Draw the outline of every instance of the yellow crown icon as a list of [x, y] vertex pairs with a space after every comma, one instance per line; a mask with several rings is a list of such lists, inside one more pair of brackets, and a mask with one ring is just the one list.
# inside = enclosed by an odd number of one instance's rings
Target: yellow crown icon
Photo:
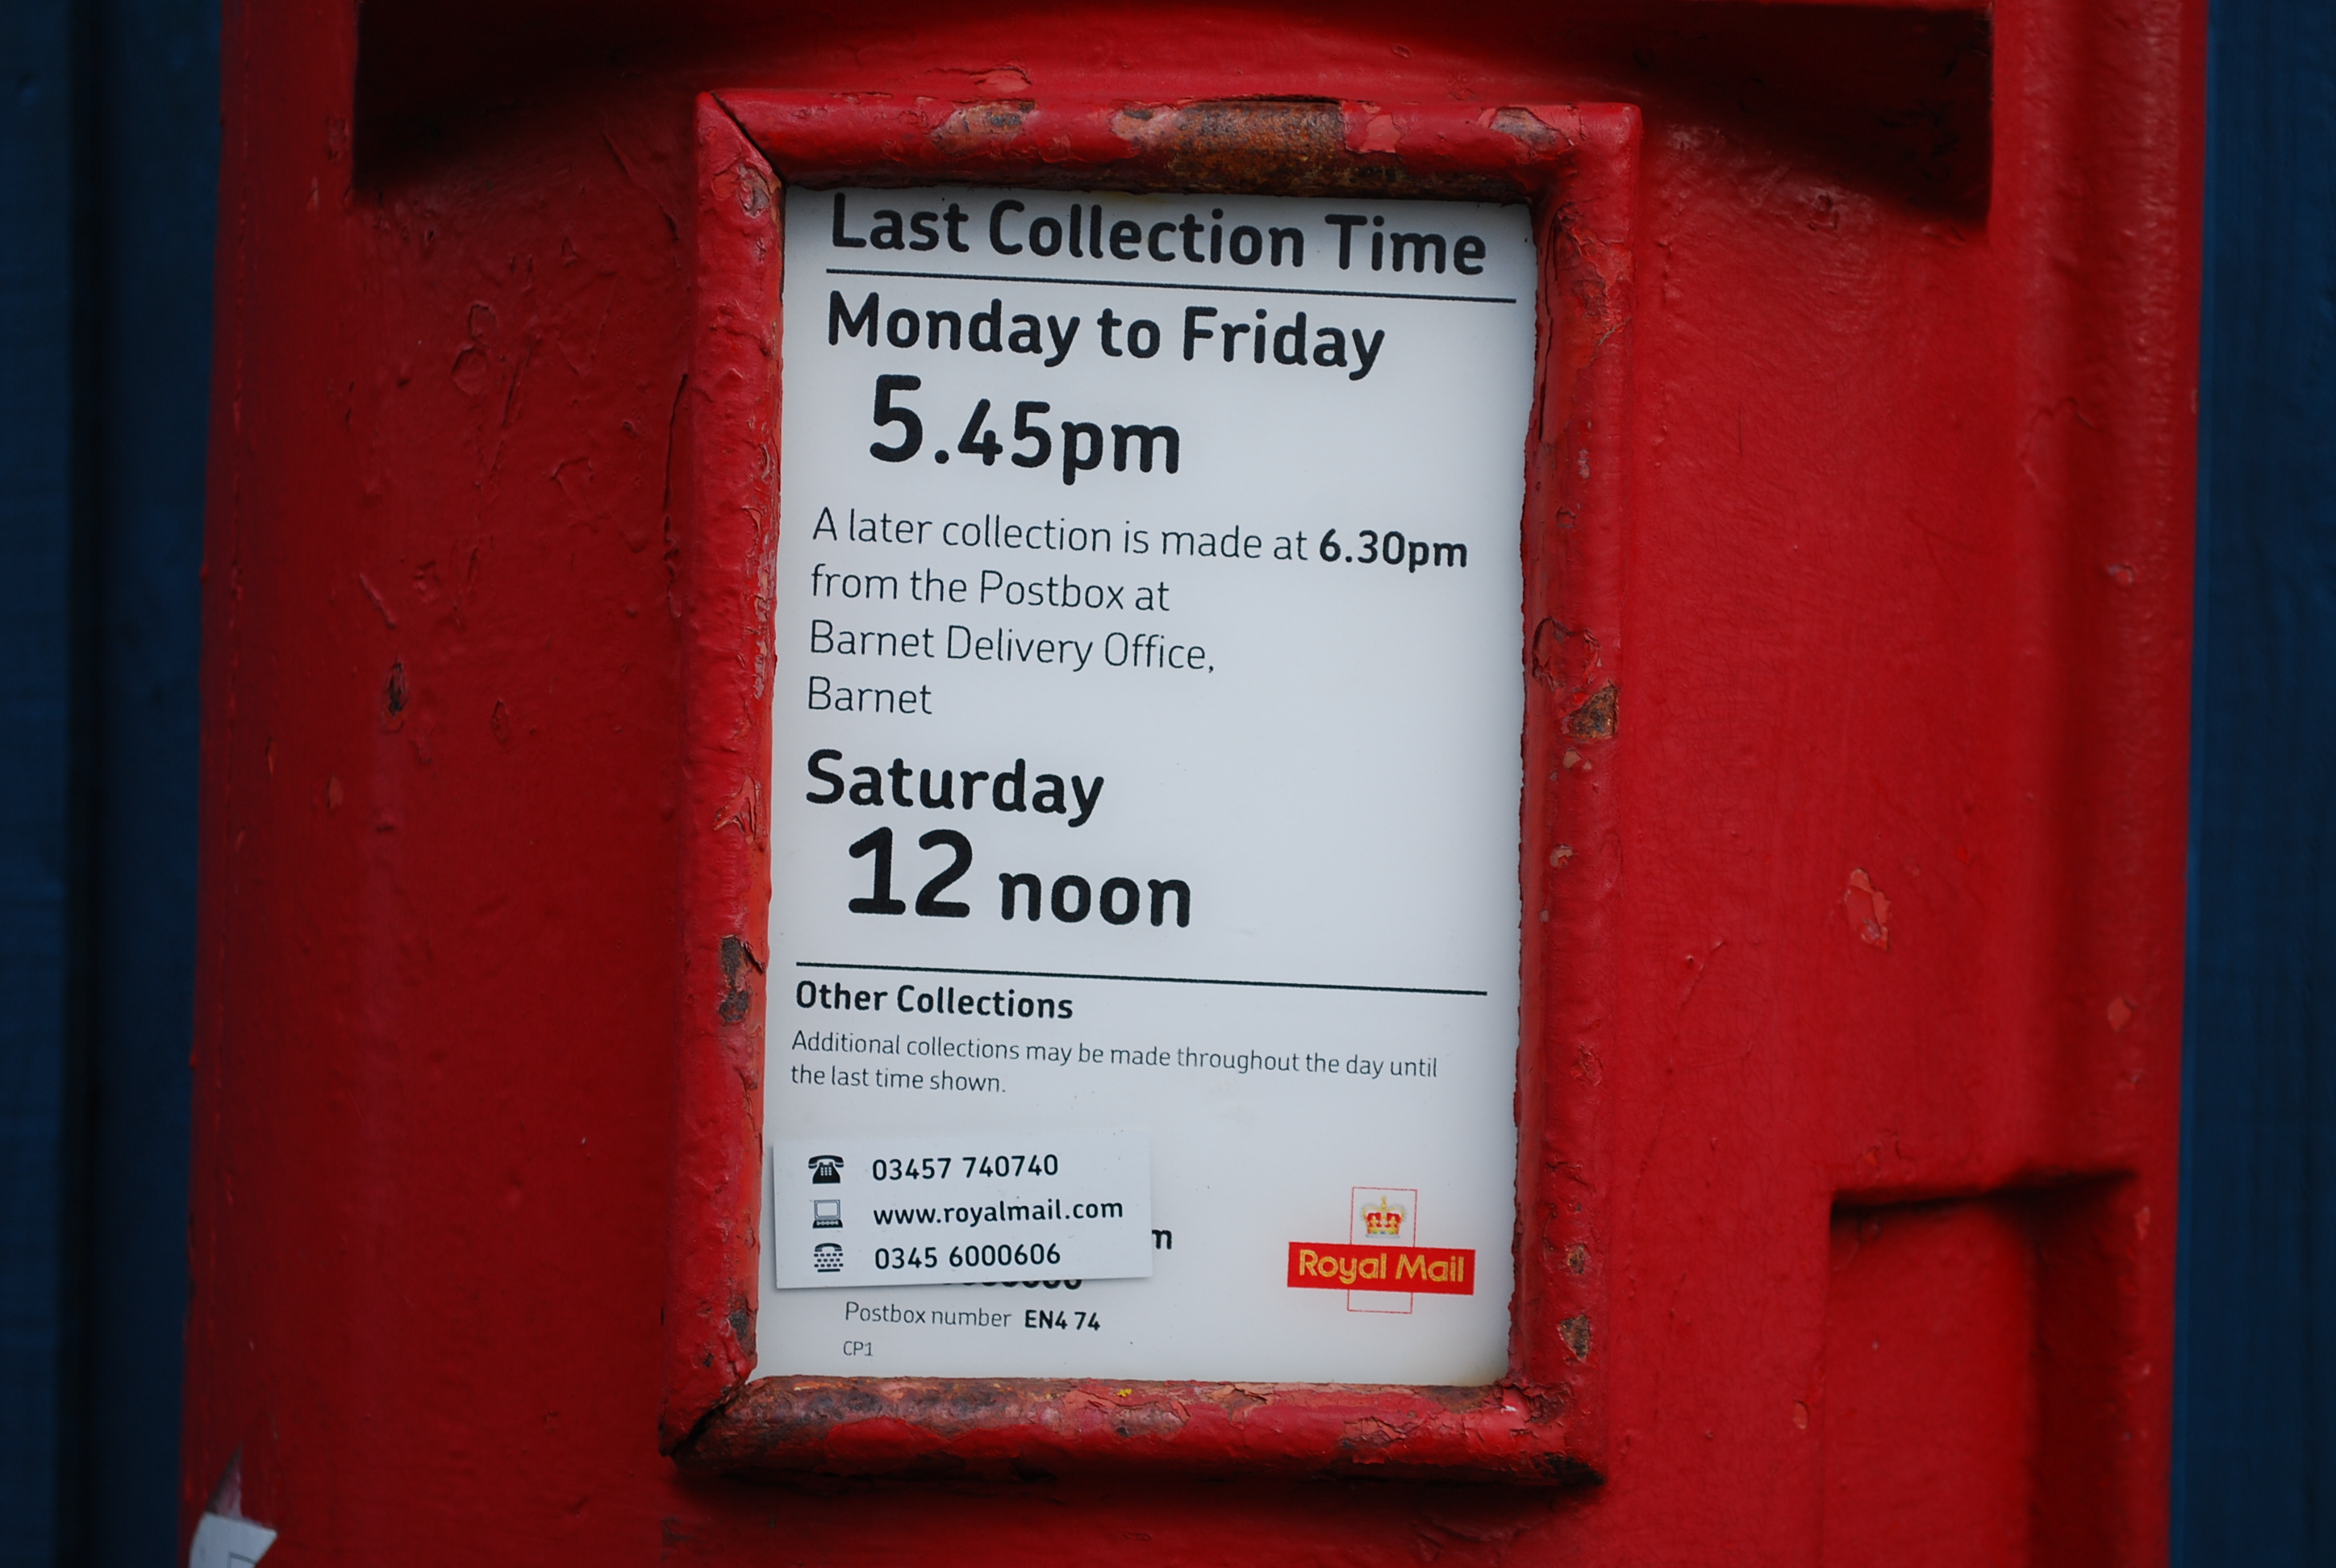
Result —
[[1395, 1235], [1400, 1233], [1403, 1221], [1403, 1211], [1385, 1206], [1383, 1199], [1383, 1207], [1364, 1212], [1366, 1235]]

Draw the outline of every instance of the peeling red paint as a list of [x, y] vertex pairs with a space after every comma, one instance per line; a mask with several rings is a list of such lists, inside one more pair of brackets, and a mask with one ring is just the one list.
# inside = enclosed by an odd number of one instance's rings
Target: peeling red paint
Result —
[[687, 1449], [690, 1467], [770, 1479], [999, 1478], [1102, 1474], [1263, 1477], [1357, 1475], [1506, 1481], [1535, 1485], [1573, 1485], [1596, 1478], [1582, 1464], [1551, 1445], [1547, 1436], [1561, 1430], [1550, 1392], [1517, 1389], [1365, 1389], [1305, 1386], [788, 1378], [753, 1383]]

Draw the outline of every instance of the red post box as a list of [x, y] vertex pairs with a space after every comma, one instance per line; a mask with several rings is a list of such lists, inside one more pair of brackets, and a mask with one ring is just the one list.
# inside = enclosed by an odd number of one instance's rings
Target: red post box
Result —
[[2201, 8], [1667, 5], [1426, 17], [1401, 8], [762, 18], [723, 6], [477, 15], [408, 0], [353, 14], [232, 17], [207, 632], [204, 940], [185, 1508], [284, 1561], [1119, 1555], [2130, 1563], [2164, 1553], [2181, 934]]

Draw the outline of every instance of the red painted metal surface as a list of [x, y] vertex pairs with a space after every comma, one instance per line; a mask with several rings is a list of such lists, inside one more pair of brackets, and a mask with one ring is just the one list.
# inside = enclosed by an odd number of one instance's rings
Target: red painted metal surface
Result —
[[[230, 11], [207, 620], [203, 922], [185, 1503], [190, 1523], [231, 1466], [279, 1562], [1191, 1559], [2145, 1563], [2162, 1558], [2173, 1258], [2202, 8], [2192, 0], [1937, 8], [1736, 5], [1281, 9], [895, 7], [863, 18], [706, 1], [479, 6], [376, 0], [355, 7]], [[758, 837], [756, 665], [735, 659], [755, 590], [711, 569], [757, 556], [768, 526], [752, 472], [692, 455], [768, 445], [762, 284], [708, 252], [754, 245], [752, 181], [702, 179], [708, 139], [777, 137], [697, 117], [700, 93], [844, 96], [899, 110], [903, 133], [988, 107], [1324, 99], [1399, 121], [1529, 104], [1631, 104], [1644, 119], [1630, 238], [1605, 274], [1636, 278], [1624, 409], [1600, 433], [1623, 511], [1550, 590], [1611, 583], [1611, 635], [1560, 615], [1530, 655], [1569, 694], [1552, 801], [1603, 791], [1599, 833], [1527, 842], [1555, 928], [1533, 995], [1594, 1047], [1548, 1064], [1552, 1103], [1593, 1086], [1604, 1129], [1584, 1281], [1601, 1422], [1594, 1486], [1422, 1486], [1249, 1465], [1231, 1415], [1194, 1411], [1186, 1455], [1082, 1474], [1113, 1419], [1091, 1393], [1027, 1408], [1032, 1449], [934, 1479], [772, 1487], [663, 1456], [745, 1371], [735, 1265], [753, 1237], [698, 1223], [727, 1202], [757, 1019], [754, 857], [697, 854], [693, 836]], [[865, 1437], [914, 1447], [966, 1414], [961, 1393]], [[742, 1424], [740, 1469], [786, 1435]]]

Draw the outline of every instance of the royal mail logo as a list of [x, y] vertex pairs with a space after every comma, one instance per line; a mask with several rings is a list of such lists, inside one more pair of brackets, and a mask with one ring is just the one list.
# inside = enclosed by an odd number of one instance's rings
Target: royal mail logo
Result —
[[1288, 1286], [1297, 1288], [1468, 1295], [1475, 1294], [1475, 1250], [1344, 1243], [1289, 1243]]
[[[1348, 1244], [1401, 1249], [1414, 1246], [1422, 1241], [1417, 1226], [1421, 1193], [1416, 1188], [1360, 1185], [1350, 1188]], [[1394, 1289], [1373, 1284], [1348, 1290], [1344, 1306], [1348, 1312], [1407, 1315], [1416, 1309], [1416, 1293], [1406, 1289]]]

